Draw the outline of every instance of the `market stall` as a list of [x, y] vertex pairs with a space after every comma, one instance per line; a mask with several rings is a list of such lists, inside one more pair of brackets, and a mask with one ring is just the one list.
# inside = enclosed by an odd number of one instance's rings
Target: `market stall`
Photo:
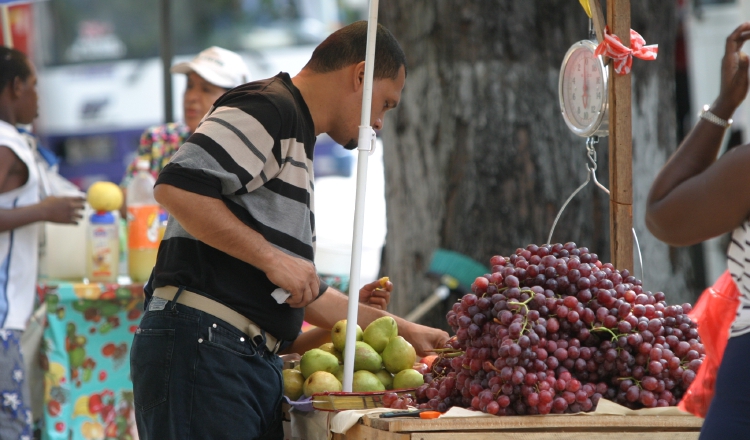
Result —
[[[674, 408], [699, 369], [703, 349], [688, 315], [690, 306], [666, 306], [663, 293], [647, 292], [633, 275], [635, 234], [632, 225], [631, 78], [629, 74], [633, 56], [647, 60], [656, 58], [657, 46], [647, 46], [641, 36], [630, 29], [630, 11], [627, 2], [607, 1], [607, 28], [599, 1], [580, 0], [591, 20], [595, 38], [575, 43], [566, 55], [560, 74], [560, 108], [568, 126], [591, 146], [601, 136], [610, 136], [610, 190], [596, 180], [596, 155], [587, 166], [595, 183], [610, 195], [611, 256], [600, 261], [585, 250], [561, 245], [534, 245], [491, 263], [493, 274], [477, 278], [471, 301], [448, 313], [448, 322], [457, 334], [451, 348], [435, 350], [456, 355], [457, 362], [424, 375], [426, 387], [417, 388], [415, 400], [420, 411], [436, 411], [442, 414], [439, 418], [425, 420], [412, 410], [409, 418], [382, 418], [377, 414], [356, 413], [363, 418], [345, 431], [332, 427], [347, 410], [334, 415], [304, 415], [304, 420], [319, 419], [309, 426], [330, 428], [328, 434], [341, 439], [452, 438], [460, 434], [478, 438], [498, 438], [499, 433], [511, 438], [635, 438], [645, 436], [658, 439], [697, 438], [703, 420]], [[609, 399], [646, 410], [579, 414], [610, 405]], [[351, 391], [354, 350], [347, 350], [342, 381], [345, 391]], [[357, 311], [350, 307], [347, 330], [347, 345], [354, 344]], [[477, 417], [448, 415], [457, 406], [472, 407]], [[320, 434], [292, 428], [290, 438], [317, 438]], [[588, 301], [595, 301], [598, 314], [579, 315]], [[534, 361], [550, 358], [554, 361], [530, 366], [528, 348], [539, 350], [533, 353]], [[352, 262], [352, 279], [357, 281], [356, 231]], [[560, 348], [550, 348], [543, 336], [546, 332], [554, 343], [560, 338]], [[377, 20], [377, 1], [371, 2], [371, 24]], [[612, 336], [599, 334], [594, 342], [585, 342], [593, 332], [607, 332]], [[377, 407], [404, 408], [400, 403], [385, 402]], [[592, 297], [589, 286], [606, 293]], [[314, 403], [320, 404], [321, 395], [311, 394]], [[579, 263], [589, 272], [582, 276], [578, 271]], [[579, 347], [585, 348], [587, 355], [579, 359]], [[609, 383], [594, 391], [596, 381]], [[658, 345], [659, 353], [651, 351], [651, 344]], [[551, 397], [539, 397], [552, 388]], [[537, 332], [530, 342], [525, 334]], [[598, 350], [601, 360], [589, 355]], [[563, 374], [576, 371], [572, 380]], [[528, 275], [526, 268], [533, 268], [536, 273]], [[501, 395], [511, 397], [499, 404]], [[541, 314], [547, 325], [539, 324]], [[291, 424], [296, 423], [292, 408]], [[519, 373], [518, 364], [527, 368]]]

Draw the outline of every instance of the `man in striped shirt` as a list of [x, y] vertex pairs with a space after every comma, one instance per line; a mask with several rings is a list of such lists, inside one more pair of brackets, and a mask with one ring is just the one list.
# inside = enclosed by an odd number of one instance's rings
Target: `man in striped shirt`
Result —
[[[160, 174], [155, 187], [155, 197], [171, 215], [149, 285], [148, 306], [133, 343], [131, 361], [139, 434], [144, 439], [281, 438], [281, 363], [276, 353], [295, 342], [303, 320], [327, 329], [346, 317], [348, 297], [320, 282], [314, 267], [315, 238], [313, 153], [316, 135], [324, 132], [349, 149], [356, 148], [364, 81], [364, 63], [367, 22], [358, 22], [338, 30], [317, 47], [305, 68], [294, 78], [283, 72], [271, 78], [242, 85], [221, 96], [196, 130]], [[406, 76], [405, 55], [389, 31], [379, 25], [377, 34], [371, 124], [376, 129], [382, 128], [384, 113], [398, 105]], [[412, 342], [420, 355], [448, 340], [448, 333], [408, 322], [395, 316], [400, 334]], [[364, 326], [388, 312], [360, 305], [359, 324]], [[278, 304], [271, 293], [280, 288], [290, 293], [286, 301]], [[365, 295], [379, 285], [376, 281], [362, 288]]]

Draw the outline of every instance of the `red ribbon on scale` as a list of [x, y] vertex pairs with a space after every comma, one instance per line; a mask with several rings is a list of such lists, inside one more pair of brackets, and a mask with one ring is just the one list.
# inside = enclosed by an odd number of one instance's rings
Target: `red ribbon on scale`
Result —
[[595, 56], [604, 55], [614, 59], [614, 64], [615, 72], [621, 75], [628, 74], [631, 69], [633, 56], [645, 60], [655, 60], [658, 53], [658, 44], [650, 45], [645, 45], [645, 39], [634, 30], [630, 29], [630, 36], [631, 48], [626, 47], [616, 35], [611, 34], [608, 27], [605, 27], [604, 34], [604, 39], [597, 47], [595, 51]]

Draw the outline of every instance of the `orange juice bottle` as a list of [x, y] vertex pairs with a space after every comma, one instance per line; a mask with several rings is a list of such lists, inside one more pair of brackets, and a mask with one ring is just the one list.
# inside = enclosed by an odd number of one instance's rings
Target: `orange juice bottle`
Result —
[[159, 233], [160, 225], [159, 206], [153, 195], [153, 189], [155, 181], [149, 170], [149, 161], [141, 160], [136, 165], [137, 173], [130, 182], [127, 189], [128, 233], [128, 269], [130, 277], [133, 282], [143, 282], [147, 281], [155, 264], [160, 240]]

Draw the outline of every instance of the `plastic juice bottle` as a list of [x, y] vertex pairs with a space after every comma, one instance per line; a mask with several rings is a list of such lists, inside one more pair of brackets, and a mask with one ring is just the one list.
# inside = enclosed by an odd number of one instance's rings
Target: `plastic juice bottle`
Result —
[[112, 212], [102, 211], [96, 211], [90, 218], [87, 246], [86, 274], [89, 281], [96, 282], [105, 282], [112, 283], [116, 282], [119, 268], [119, 240], [118, 223]]
[[143, 282], [147, 281], [155, 264], [158, 250], [160, 222], [159, 213], [160, 208], [153, 195], [153, 189], [155, 181], [149, 170], [149, 161], [141, 160], [136, 165], [137, 173], [127, 187], [128, 235], [128, 269], [130, 278], [134, 282]]

